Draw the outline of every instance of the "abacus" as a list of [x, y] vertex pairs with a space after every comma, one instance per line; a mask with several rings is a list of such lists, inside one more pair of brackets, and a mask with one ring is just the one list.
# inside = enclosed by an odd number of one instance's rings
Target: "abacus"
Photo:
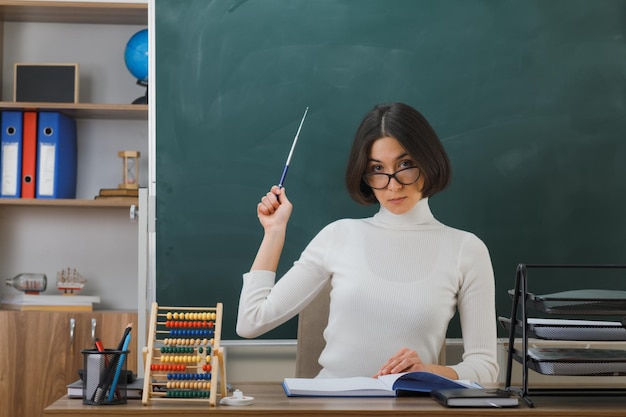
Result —
[[161, 307], [154, 301], [151, 312], [148, 346], [144, 350], [145, 371], [142, 404], [147, 405], [152, 401], [183, 401], [208, 402], [210, 406], [215, 406], [217, 401], [218, 381], [213, 375], [219, 375], [219, 385], [222, 399], [226, 396], [227, 389], [226, 385], [224, 355], [223, 350], [220, 346], [222, 315], [223, 308], [221, 302], [212, 308], [188, 307]]

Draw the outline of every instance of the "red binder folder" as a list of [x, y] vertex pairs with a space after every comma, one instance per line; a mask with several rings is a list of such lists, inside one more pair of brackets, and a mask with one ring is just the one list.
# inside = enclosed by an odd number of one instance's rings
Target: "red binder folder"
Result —
[[21, 198], [35, 198], [35, 188], [37, 152], [37, 112], [29, 111], [24, 112], [23, 123], [22, 172], [22, 181]]

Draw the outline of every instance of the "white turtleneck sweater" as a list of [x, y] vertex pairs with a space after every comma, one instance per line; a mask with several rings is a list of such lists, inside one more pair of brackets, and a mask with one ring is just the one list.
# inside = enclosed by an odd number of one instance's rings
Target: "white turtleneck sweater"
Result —
[[290, 270], [275, 284], [275, 272], [255, 270], [244, 274], [238, 314], [237, 333], [243, 337], [256, 337], [278, 326], [296, 315], [313, 299], [330, 279], [332, 284], [328, 324], [324, 332], [326, 346], [318, 360], [323, 369], [317, 377], [374, 376], [383, 364], [401, 348], [406, 347], [417, 351], [423, 363], [437, 363], [438, 353], [445, 340], [448, 324], [458, 307], [462, 331], [464, 348], [463, 361], [452, 366], [459, 378], [482, 382], [493, 382], [497, 380], [495, 298], [494, 277], [489, 253], [484, 243], [473, 234], [445, 226], [433, 217], [426, 199], [422, 199], [408, 213], [396, 215], [383, 208], [371, 218], [338, 220], [325, 227], [309, 244]]

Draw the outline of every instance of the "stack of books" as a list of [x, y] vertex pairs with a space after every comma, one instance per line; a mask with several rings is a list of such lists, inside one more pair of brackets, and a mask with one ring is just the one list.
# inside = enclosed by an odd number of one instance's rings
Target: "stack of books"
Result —
[[100, 189], [99, 194], [94, 199], [103, 199], [121, 201], [136, 202], [138, 198], [138, 189], [111, 188], [103, 188], [105, 189]]
[[21, 311], [93, 311], [93, 303], [100, 303], [100, 296], [74, 295], [55, 295], [33, 294], [17, 293], [19, 294], [8, 294], [4, 296], [1, 302], [2, 308]]

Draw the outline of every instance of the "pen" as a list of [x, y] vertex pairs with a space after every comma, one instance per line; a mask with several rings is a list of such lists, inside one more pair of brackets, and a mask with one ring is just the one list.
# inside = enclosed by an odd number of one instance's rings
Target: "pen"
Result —
[[287, 160], [278, 185], [279, 189], [283, 187], [291, 159], [294, 150], [298, 139], [299, 134], [306, 116], [308, 112], [309, 107], [307, 106], [305, 110], [304, 114], [302, 118], [296, 134], [293, 141]]
[[110, 380], [114, 369], [117, 362], [115, 358], [106, 368], [100, 380], [100, 382], [94, 393], [92, 397], [92, 402], [99, 404], [103, 401], [105, 393], [106, 382]]
[[[117, 367], [115, 373], [109, 392], [107, 400], [108, 402], [112, 402], [114, 394], [115, 394], [116, 388], [125, 359], [126, 355], [125, 353], [122, 353], [117, 363]], [[131, 336], [129, 331], [126, 335], [121, 351], [125, 352], [128, 348]]]
[[129, 323], [126, 327], [122, 337], [117, 347], [117, 350], [123, 350], [122, 347], [126, 340], [126, 338], [130, 332], [132, 328], [132, 323]]
[[[94, 342], [95, 345], [97, 350], [101, 353], [105, 352], [105, 350], [104, 346], [102, 342], [99, 338], [96, 338]], [[105, 353], [104, 357], [105, 367], [108, 367], [109, 363], [108, 357]]]
[[[105, 350], [101, 340], [98, 338], [96, 338], [94, 342], [95, 345], [98, 352], [104, 352]], [[105, 359], [106, 361], [106, 356]]]
[[[102, 342], [99, 338], [95, 338], [95, 345], [98, 351], [99, 352], [103, 353], [106, 351]], [[104, 357], [105, 367], [109, 367], [109, 362], [108, 357], [105, 353]], [[116, 397], [119, 399], [121, 396], [119, 390], [115, 390]]]

